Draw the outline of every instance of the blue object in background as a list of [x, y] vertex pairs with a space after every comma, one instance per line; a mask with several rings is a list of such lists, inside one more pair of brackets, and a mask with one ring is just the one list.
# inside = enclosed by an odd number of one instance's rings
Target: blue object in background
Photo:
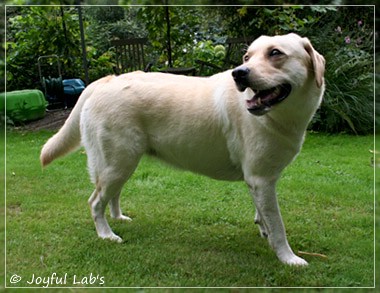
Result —
[[70, 95], [77, 96], [81, 94], [85, 87], [85, 86], [84, 82], [80, 79], [65, 79], [61, 82], [63, 82], [64, 90], [64, 94], [66, 95]]
[[80, 95], [83, 91], [85, 89], [85, 85], [83, 81], [80, 79], [64, 79], [62, 81], [64, 93], [64, 108], [70, 108], [74, 107]]

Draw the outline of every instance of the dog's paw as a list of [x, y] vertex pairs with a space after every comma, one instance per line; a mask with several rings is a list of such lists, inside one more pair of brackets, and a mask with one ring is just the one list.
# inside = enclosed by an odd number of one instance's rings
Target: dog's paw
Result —
[[132, 221], [132, 218], [129, 217], [124, 215], [119, 215], [121, 216], [114, 217], [114, 219], [122, 221]]
[[113, 242], [121, 243], [123, 242], [122, 238], [118, 236], [115, 234], [110, 234], [112, 235], [98, 236], [103, 239], [112, 241]]
[[305, 260], [295, 255], [292, 256], [282, 260], [281, 261], [285, 264], [293, 266], [306, 266], [309, 264]]

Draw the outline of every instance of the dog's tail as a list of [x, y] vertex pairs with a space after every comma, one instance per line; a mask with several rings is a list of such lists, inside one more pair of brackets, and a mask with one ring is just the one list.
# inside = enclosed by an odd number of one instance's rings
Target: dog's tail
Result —
[[80, 134], [80, 118], [83, 106], [86, 100], [91, 96], [93, 92], [96, 87], [96, 82], [90, 85], [83, 91], [70, 115], [62, 127], [54, 136], [49, 139], [43, 147], [41, 151], [40, 160], [43, 167], [47, 165], [57, 158], [65, 155], [73, 151], [79, 147], [81, 139]]

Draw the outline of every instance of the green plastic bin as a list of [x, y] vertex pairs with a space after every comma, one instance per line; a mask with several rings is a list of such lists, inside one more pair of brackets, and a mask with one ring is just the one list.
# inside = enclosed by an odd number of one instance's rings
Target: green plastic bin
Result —
[[3, 113], [5, 112], [6, 116], [10, 118], [14, 122], [23, 122], [40, 119], [44, 117], [46, 111], [47, 101], [46, 101], [43, 93], [39, 90], [33, 89], [35, 90], [26, 90], [14, 91], [0, 94], [0, 108]]

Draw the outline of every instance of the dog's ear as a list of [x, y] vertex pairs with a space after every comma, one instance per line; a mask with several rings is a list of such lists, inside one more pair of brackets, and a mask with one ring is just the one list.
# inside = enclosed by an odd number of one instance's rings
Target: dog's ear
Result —
[[304, 43], [304, 47], [311, 59], [313, 68], [315, 74], [316, 82], [318, 87], [321, 87], [323, 83], [323, 78], [325, 70], [325, 61], [324, 57], [317, 52], [312, 46], [310, 42], [307, 38], [303, 38]]

